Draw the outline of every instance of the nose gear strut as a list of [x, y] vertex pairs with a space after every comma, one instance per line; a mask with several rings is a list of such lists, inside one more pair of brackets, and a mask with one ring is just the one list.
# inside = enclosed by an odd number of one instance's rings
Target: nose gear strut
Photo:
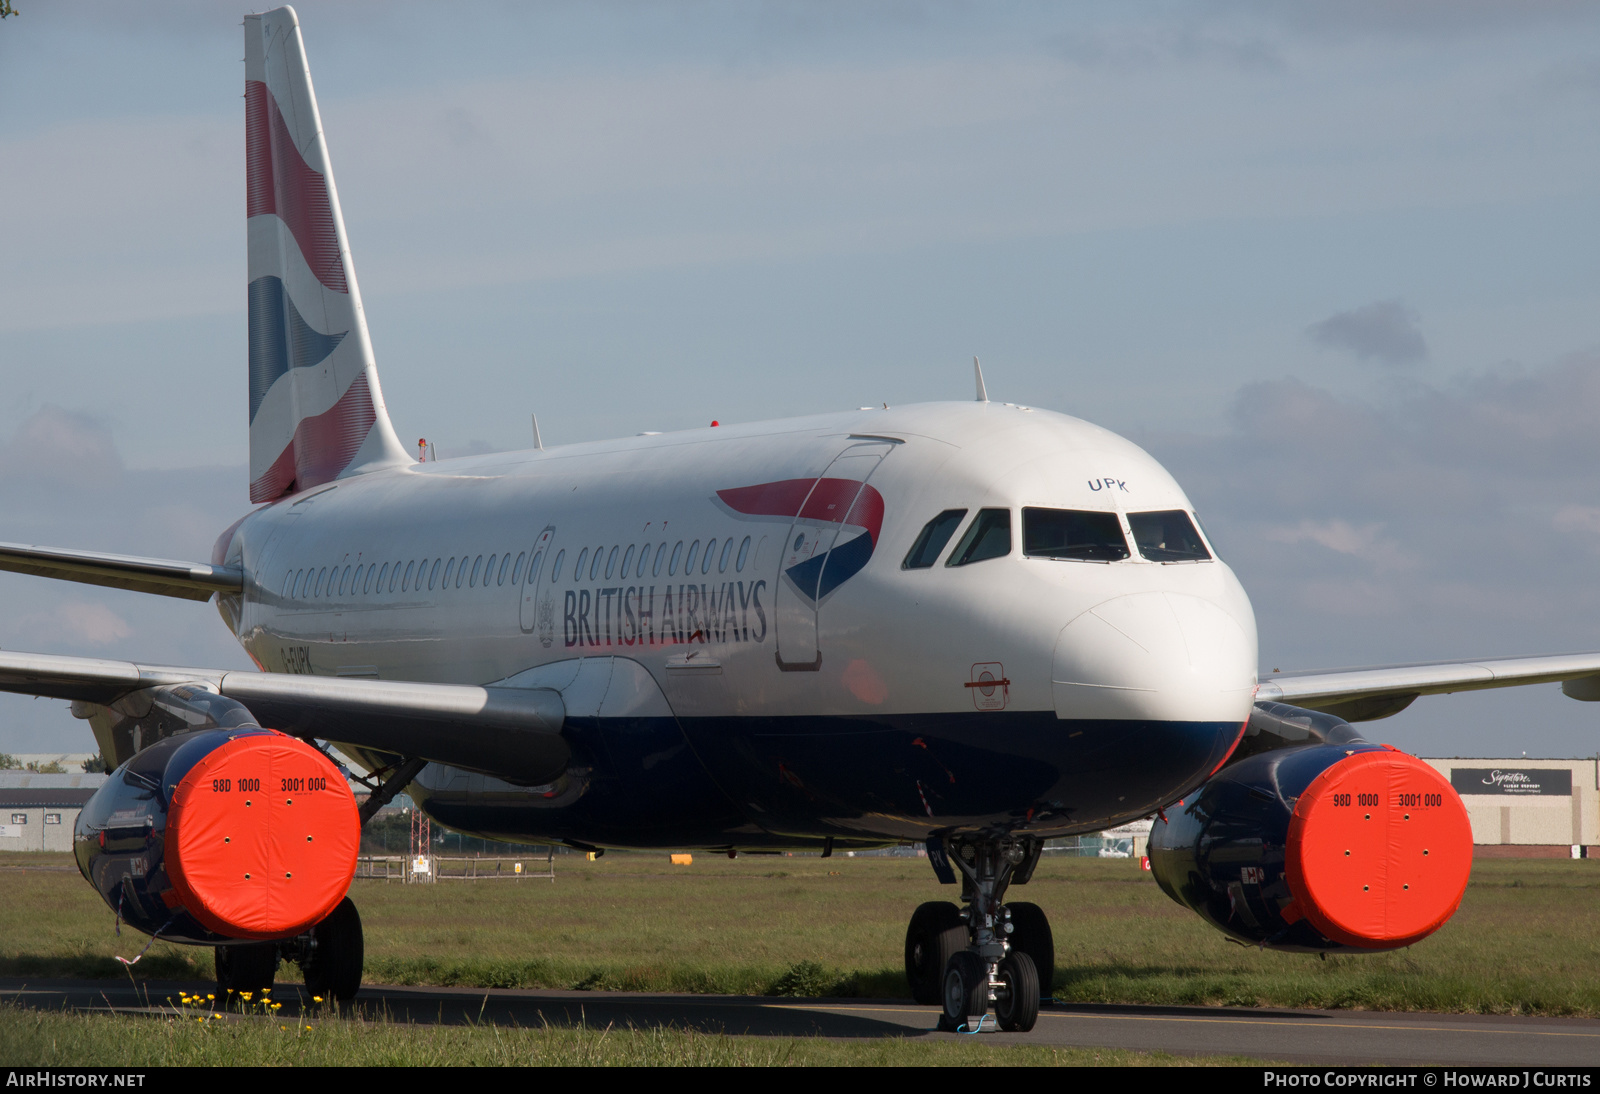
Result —
[[938, 1029], [971, 1031], [991, 1006], [1002, 1030], [1026, 1032], [1036, 1023], [1042, 984], [1047, 987], [1054, 971], [1054, 945], [1048, 921], [1036, 904], [1003, 904], [1008, 885], [1028, 883], [1036, 866], [1044, 843], [1036, 837], [1004, 835], [961, 835], [928, 839], [929, 858], [942, 883], [954, 883], [956, 870], [961, 876], [963, 909], [942, 901], [919, 906], [907, 931], [906, 970], [917, 1002], [943, 1006]]

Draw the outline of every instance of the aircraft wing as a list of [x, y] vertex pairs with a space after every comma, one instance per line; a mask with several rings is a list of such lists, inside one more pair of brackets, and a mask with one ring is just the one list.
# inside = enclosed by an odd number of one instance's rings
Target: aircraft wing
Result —
[[1352, 722], [1377, 719], [1400, 712], [1419, 696], [1562, 681], [1569, 697], [1600, 701], [1600, 652], [1490, 660], [1442, 662], [1306, 673], [1274, 674], [1261, 680], [1256, 701], [1278, 702], [1329, 712]]
[[187, 562], [0, 542], [0, 570], [17, 572], [202, 601], [219, 592], [240, 592], [243, 582], [242, 571], [237, 568]]
[[142, 665], [130, 662], [5, 651], [0, 651], [0, 690], [109, 706], [132, 693], [151, 687], [197, 684], [244, 705], [261, 725], [304, 738], [316, 738], [448, 764], [521, 782], [543, 783], [561, 774], [571, 753], [561, 733], [566, 711], [560, 693], [550, 689], [469, 686]]

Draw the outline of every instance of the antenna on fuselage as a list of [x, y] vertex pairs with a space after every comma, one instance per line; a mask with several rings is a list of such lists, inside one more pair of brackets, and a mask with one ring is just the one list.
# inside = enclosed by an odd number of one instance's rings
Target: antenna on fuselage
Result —
[[987, 394], [980, 362], [978, 356], [973, 357], [976, 387], [976, 401], [986, 403], [989, 401]]
[[535, 450], [543, 450], [543, 446], [536, 414], [531, 415], [534, 446]]

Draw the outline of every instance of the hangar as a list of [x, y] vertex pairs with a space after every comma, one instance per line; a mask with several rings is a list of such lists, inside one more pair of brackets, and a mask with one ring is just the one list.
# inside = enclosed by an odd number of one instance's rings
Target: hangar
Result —
[[1424, 760], [1448, 778], [1466, 806], [1472, 828], [1475, 857], [1600, 857], [1600, 759], [1528, 759], [1428, 758]]
[[11, 770], [0, 772], [0, 851], [71, 851], [73, 831], [80, 809], [107, 778], [105, 774], [72, 773], [53, 774]]

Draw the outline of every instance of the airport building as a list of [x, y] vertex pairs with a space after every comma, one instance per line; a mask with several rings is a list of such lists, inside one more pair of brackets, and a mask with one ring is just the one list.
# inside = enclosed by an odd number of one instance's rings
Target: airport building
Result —
[[0, 772], [0, 851], [71, 851], [73, 830], [80, 810], [108, 776], [104, 774], [50, 774], [11, 770]]
[[1472, 828], [1476, 857], [1600, 857], [1600, 761], [1595, 758], [1569, 760], [1425, 758], [1426, 762], [1445, 775], [1466, 805]]

